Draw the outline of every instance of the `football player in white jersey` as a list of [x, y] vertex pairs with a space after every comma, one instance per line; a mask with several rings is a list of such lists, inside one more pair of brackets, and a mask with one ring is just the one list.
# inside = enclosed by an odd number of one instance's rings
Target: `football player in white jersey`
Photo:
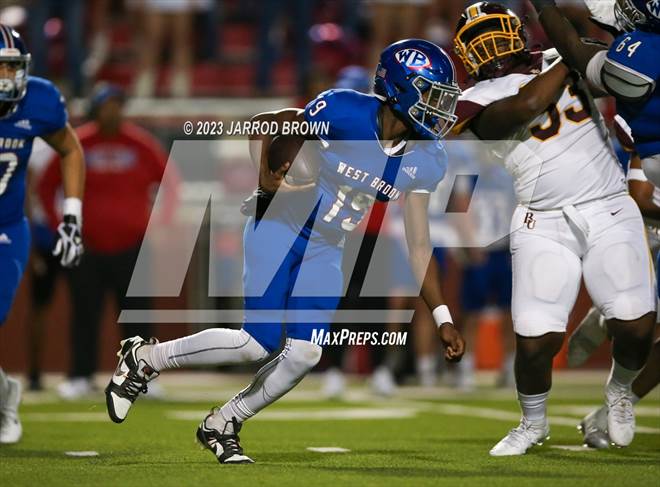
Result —
[[655, 284], [640, 211], [627, 193], [623, 171], [618, 163], [600, 116], [584, 84], [559, 61], [544, 71], [543, 54], [528, 51], [521, 20], [515, 13], [497, 4], [480, 2], [467, 8], [459, 22], [455, 41], [456, 49], [468, 72], [478, 83], [465, 92], [457, 110], [459, 131], [469, 129], [480, 139], [493, 142], [493, 155], [500, 155], [513, 177], [519, 206], [512, 218], [511, 248], [513, 267], [513, 287], [512, 310], [516, 344], [515, 374], [522, 419], [490, 452], [493, 456], [520, 455], [549, 436], [546, 404], [551, 386], [552, 360], [563, 344], [569, 314], [573, 307], [583, 277], [593, 301], [608, 321], [608, 329], [613, 338], [613, 364], [606, 388], [609, 433], [612, 441], [621, 446], [629, 445], [634, 435], [634, 415], [630, 385], [643, 367], [649, 352], [656, 311]]
[[[623, 147], [630, 155], [629, 167], [627, 172], [628, 188], [631, 196], [639, 207], [644, 219], [649, 245], [652, 255], [657, 255], [660, 250], [660, 189], [648, 180], [642, 168], [642, 160], [635, 151], [630, 127], [618, 114], [615, 118], [615, 127], [618, 139]], [[586, 316], [570, 337], [568, 344], [568, 366], [575, 367], [582, 365], [607, 338], [607, 327], [604, 318], [595, 307], [590, 309]], [[631, 387], [633, 405], [649, 394], [660, 382], [660, 326], [656, 325], [654, 343], [645, 367], [635, 379]], [[583, 418], [578, 427], [582, 433], [585, 445], [596, 448], [609, 448], [610, 441], [607, 431], [607, 406], [603, 405]], [[656, 263], [656, 276], [659, 269]]]

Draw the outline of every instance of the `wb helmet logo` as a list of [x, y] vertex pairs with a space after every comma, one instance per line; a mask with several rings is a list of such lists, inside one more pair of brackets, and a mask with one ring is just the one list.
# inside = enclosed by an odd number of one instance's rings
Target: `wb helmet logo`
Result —
[[654, 16], [659, 19], [660, 19], [660, 0], [649, 0], [646, 5], [648, 11]]
[[396, 52], [395, 57], [397, 61], [405, 66], [410, 69], [418, 70], [431, 66], [430, 60], [427, 55], [420, 51], [416, 49], [404, 49]]

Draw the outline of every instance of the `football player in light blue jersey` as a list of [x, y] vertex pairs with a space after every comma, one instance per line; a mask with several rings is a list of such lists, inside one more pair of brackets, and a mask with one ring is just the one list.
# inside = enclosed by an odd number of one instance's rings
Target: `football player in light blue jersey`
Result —
[[531, 0], [539, 15], [539, 19], [547, 34], [567, 64], [584, 75], [593, 86], [615, 97], [617, 101], [617, 111], [631, 128], [636, 150], [642, 160], [643, 169], [647, 176], [656, 186], [660, 186], [660, 91], [656, 88], [660, 77], [660, 64], [657, 59], [660, 48], [660, 0], [614, 0], [613, 5], [617, 27], [626, 30], [613, 41], [609, 48], [582, 42], [575, 30], [556, 7], [555, 0]]
[[258, 202], [269, 204], [263, 215], [255, 212], [247, 221], [244, 234], [244, 269], [245, 323], [242, 330], [212, 329], [184, 338], [160, 344], [137, 337], [123, 341], [118, 367], [105, 393], [110, 419], [122, 423], [140, 392], [146, 392], [147, 383], [163, 369], [195, 365], [261, 361], [273, 353], [277, 355], [259, 371], [250, 385], [221, 407], [214, 409], [200, 424], [196, 438], [222, 463], [253, 463], [240, 446], [238, 434], [244, 422], [291, 390], [319, 361], [322, 349], [313, 338], [327, 332], [342, 293], [343, 281], [341, 270], [343, 237], [360, 223], [375, 200], [388, 201], [405, 196], [407, 240], [413, 269], [422, 287], [422, 296], [433, 313], [448, 361], [459, 361], [464, 349], [463, 339], [454, 327], [440, 290], [437, 268], [431, 257], [427, 212], [429, 196], [446, 172], [446, 154], [438, 141], [449, 132], [456, 119], [454, 112], [459, 94], [453, 63], [444, 51], [428, 41], [412, 39], [394, 43], [383, 51], [375, 78], [375, 95], [337, 88], [322, 93], [302, 110], [292, 108], [254, 116], [253, 122], [277, 123], [324, 123], [329, 130], [304, 146], [315, 146], [319, 172], [313, 183], [297, 186], [284, 180], [291, 163], [286, 161], [278, 170], [269, 168], [268, 153], [274, 137], [280, 133], [261, 134], [251, 137], [252, 158], [259, 166]]
[[[54, 253], [60, 257], [60, 263], [66, 267], [76, 265], [82, 253], [81, 229], [81, 212], [84, 183], [84, 162], [83, 153], [76, 136], [68, 122], [63, 98], [55, 87], [47, 80], [28, 75], [30, 56], [17, 32], [0, 23], [0, 326], [6, 321], [28, 259], [30, 235], [28, 223], [24, 213], [27, 165], [35, 137], [41, 137], [61, 156], [65, 199], [63, 210], [63, 220], [58, 229], [59, 238], [56, 244]], [[15, 443], [21, 438], [22, 430], [17, 413], [21, 390], [20, 381], [7, 377], [0, 368], [0, 443]]]

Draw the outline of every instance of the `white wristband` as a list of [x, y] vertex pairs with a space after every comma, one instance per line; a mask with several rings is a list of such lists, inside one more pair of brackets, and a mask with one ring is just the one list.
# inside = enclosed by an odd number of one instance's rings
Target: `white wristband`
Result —
[[432, 314], [436, 324], [439, 328], [443, 323], [449, 323], [454, 324], [449, 309], [446, 305], [440, 305], [433, 310]]
[[82, 223], [82, 201], [78, 198], [72, 197], [68, 197], [63, 200], [62, 209], [62, 214], [75, 216], [80, 225]]
[[648, 180], [643, 170], [638, 168], [633, 168], [628, 170], [628, 174], [627, 177], [628, 181], [634, 180], [637, 181], [647, 182]]

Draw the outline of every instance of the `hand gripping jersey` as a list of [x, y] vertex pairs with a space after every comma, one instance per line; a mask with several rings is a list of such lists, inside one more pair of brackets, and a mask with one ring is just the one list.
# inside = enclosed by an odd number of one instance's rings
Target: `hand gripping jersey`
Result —
[[653, 90], [646, 98], [640, 101], [627, 101], [617, 95], [617, 111], [625, 120], [632, 130], [636, 150], [642, 159], [655, 155], [660, 154], [660, 91], [656, 88], [660, 77], [660, 34], [637, 30], [620, 35], [612, 44], [608, 51], [601, 76], [604, 84], [610, 88], [617, 86], [621, 79], [632, 82], [636, 79], [640, 82], [645, 81], [646, 89]]
[[[575, 87], [567, 86], [558, 101], [507, 140], [492, 142], [492, 150], [494, 155], [504, 160], [505, 165], [513, 177], [518, 203], [536, 210], [547, 210], [596, 199], [626, 191], [625, 178], [610, 141], [603, 136], [599, 123], [593, 120], [582, 104], [580, 97], [590, 95], [578, 93]], [[480, 82], [462, 94], [458, 107], [459, 122], [458, 130], [462, 129], [488, 105], [518, 93], [519, 89], [534, 78], [536, 74], [515, 74]]]
[[0, 226], [10, 223], [20, 221], [24, 213], [24, 201], [25, 197], [27, 164], [31, 153], [34, 137], [51, 134], [62, 128], [67, 123], [67, 114], [63, 98], [52, 83], [42, 78], [29, 77], [26, 94], [19, 103], [13, 114], [6, 118], [0, 119]]
[[327, 122], [328, 132], [320, 135], [320, 172], [314, 195], [318, 206], [313, 231], [326, 236], [339, 236], [354, 229], [361, 221], [376, 199], [380, 201], [397, 200], [405, 192], [433, 192], [446, 172], [447, 156], [441, 144], [436, 141], [403, 142], [390, 149], [384, 148], [379, 141], [378, 113], [384, 103], [381, 97], [359, 93], [352, 90], [335, 89], [324, 92], [306, 106], [304, 115], [307, 122]]

